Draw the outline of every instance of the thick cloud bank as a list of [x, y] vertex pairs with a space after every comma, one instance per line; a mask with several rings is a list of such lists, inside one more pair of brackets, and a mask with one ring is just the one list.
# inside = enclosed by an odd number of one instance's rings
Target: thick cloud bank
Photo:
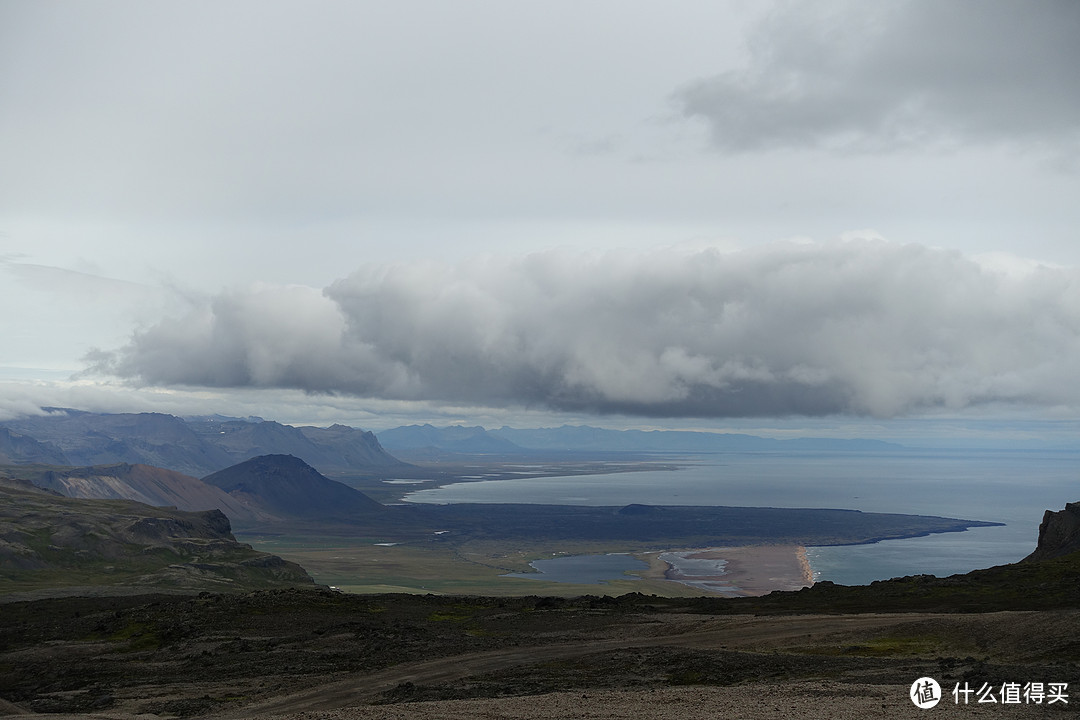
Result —
[[731, 416], [866, 414], [884, 417], [942, 407], [956, 409], [997, 402], [1045, 405], [1080, 404], [1080, 271], [1010, 263], [991, 263], [921, 246], [862, 240], [829, 244], [784, 244], [733, 253], [670, 250], [647, 254], [544, 253], [510, 260], [490, 259], [454, 265], [423, 263], [363, 270], [320, 291], [294, 287], [263, 287], [221, 294], [190, 313], [136, 333], [126, 347], [96, 356], [94, 370], [154, 385], [291, 388], [366, 397], [662, 416]]
[[908, 0], [904, 2], [874, 3], [851, 1], [785, 4], [759, 25], [750, 44], [751, 60], [745, 68], [694, 83], [676, 94], [683, 113], [707, 120], [717, 147], [730, 151], [752, 151], [782, 147], [824, 147], [847, 150], [872, 150], [1009, 141], [1070, 146], [1074, 152], [1080, 142], [1080, 96], [1077, 92], [1076, 68], [1080, 65], [1080, 4], [1072, 0], [988, 0], [972, 1]]

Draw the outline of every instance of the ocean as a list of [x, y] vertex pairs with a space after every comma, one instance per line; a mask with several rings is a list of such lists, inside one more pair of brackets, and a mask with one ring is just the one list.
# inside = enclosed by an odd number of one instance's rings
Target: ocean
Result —
[[438, 503], [527, 503], [616, 506], [634, 503], [665, 505], [709, 505], [836, 508], [941, 516], [1006, 523], [1002, 526], [864, 545], [808, 548], [807, 555], [816, 578], [848, 585], [913, 574], [949, 575], [1016, 561], [1033, 551], [1044, 510], [1061, 510], [1067, 502], [1080, 501], [1080, 453], [1067, 451], [949, 450], [906, 449], [886, 452], [725, 453], [679, 456], [679, 470], [645, 470], [637, 472], [466, 482], [413, 492], [407, 496], [408, 501]]

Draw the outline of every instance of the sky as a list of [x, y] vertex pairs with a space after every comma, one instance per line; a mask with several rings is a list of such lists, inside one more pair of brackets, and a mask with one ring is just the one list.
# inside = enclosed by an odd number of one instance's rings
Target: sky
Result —
[[1069, 0], [774, 1], [509, 3], [493, 0], [370, 2], [0, 0], [0, 391], [0, 420], [54, 406], [113, 412], [256, 415], [296, 424], [344, 423], [376, 430], [416, 422], [535, 426], [583, 423], [605, 426], [976, 441], [1080, 443], [1080, 173], [1080, 4]]

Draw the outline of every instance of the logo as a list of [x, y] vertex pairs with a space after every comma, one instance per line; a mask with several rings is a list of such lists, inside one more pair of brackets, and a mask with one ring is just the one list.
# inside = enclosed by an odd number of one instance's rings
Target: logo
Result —
[[912, 684], [909, 695], [913, 703], [920, 709], [927, 709], [932, 708], [938, 704], [941, 699], [941, 688], [937, 681], [929, 677], [921, 677]]

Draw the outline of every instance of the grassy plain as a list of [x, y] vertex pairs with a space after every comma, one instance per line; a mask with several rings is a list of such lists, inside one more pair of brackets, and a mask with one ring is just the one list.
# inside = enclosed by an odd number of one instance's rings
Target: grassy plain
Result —
[[[393, 592], [503, 596], [544, 595], [571, 597], [587, 594], [617, 596], [634, 591], [668, 597], [700, 596], [700, 591], [676, 583], [633, 576], [603, 584], [571, 584], [502, 576], [508, 573], [531, 572], [529, 562], [559, 554], [573, 555], [630, 552], [651, 565], [649, 573], [655, 577], [657, 566], [655, 547], [642, 543], [624, 542], [615, 543], [566, 541], [555, 544], [511, 539], [496, 541], [471, 540], [457, 545], [437, 540], [394, 544], [380, 544], [386, 537], [316, 537], [307, 533], [285, 534], [239, 533], [237, 538], [259, 549], [301, 564], [318, 583], [333, 586], [347, 592], [367, 594]], [[525, 478], [679, 468], [679, 464], [626, 454], [615, 460], [537, 458], [525, 467], [517, 457], [485, 456], [455, 456], [434, 461], [420, 457], [406, 458], [417, 465], [398, 473], [399, 477], [423, 480], [422, 484], [390, 484], [379, 478], [334, 476], [341, 481], [384, 503], [400, 502], [411, 491], [476, 480], [512, 480]]]
[[523, 543], [476, 542], [455, 546], [434, 542], [427, 544], [379, 544], [374, 538], [318, 538], [296, 535], [245, 535], [238, 538], [259, 550], [274, 554], [303, 566], [319, 584], [331, 585], [347, 592], [366, 594], [400, 592], [416, 594], [454, 594], [500, 596], [545, 595], [570, 597], [588, 594], [615, 596], [633, 592], [670, 597], [700, 596], [701, 591], [669, 581], [628, 576], [626, 580], [615, 580], [602, 584], [572, 584], [503, 576], [510, 572], [530, 572], [529, 562], [559, 554], [575, 555], [614, 552], [631, 552], [647, 562], [655, 563], [655, 554], [643, 554], [656, 549], [632, 544], [561, 543], [558, 547]]

